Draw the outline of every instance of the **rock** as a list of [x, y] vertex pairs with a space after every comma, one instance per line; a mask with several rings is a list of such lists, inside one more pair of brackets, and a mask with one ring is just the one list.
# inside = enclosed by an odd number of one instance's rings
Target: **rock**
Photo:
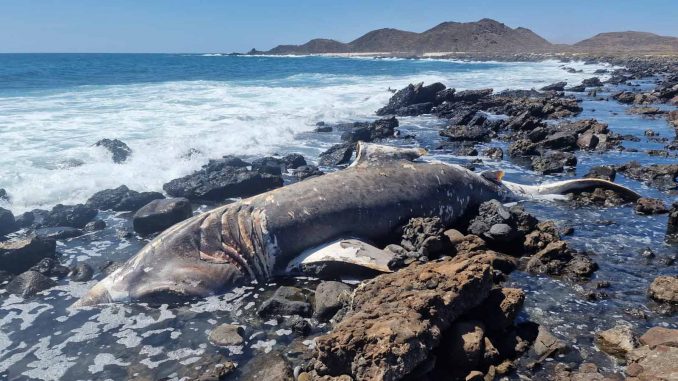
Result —
[[53, 258], [55, 255], [56, 242], [52, 239], [41, 238], [35, 235], [29, 235], [0, 242], [0, 269], [15, 274], [19, 274], [29, 269], [45, 258]]
[[324, 281], [318, 285], [315, 291], [315, 317], [321, 321], [328, 321], [343, 307], [350, 301], [352, 290], [350, 286], [342, 282], [330, 281]]
[[565, 167], [574, 167], [577, 163], [577, 159], [575, 155], [568, 152], [552, 151], [548, 151], [540, 157], [533, 158], [532, 163], [532, 169], [542, 174], [549, 174], [560, 173], [564, 171]]
[[453, 102], [469, 102], [474, 103], [481, 99], [489, 96], [493, 93], [493, 89], [489, 88], [484, 89], [466, 90], [457, 92], [454, 95]]
[[282, 355], [276, 352], [265, 354], [264, 353], [254, 356], [253, 360], [246, 364], [242, 370], [242, 376], [237, 379], [240, 381], [294, 381], [293, 371]]
[[565, 87], [568, 83], [563, 81], [564, 82], [557, 82], [543, 87], [539, 90], [546, 91], [564, 91]]
[[138, 192], [130, 190], [127, 186], [123, 185], [117, 188], [104, 190], [96, 193], [87, 200], [86, 205], [93, 208], [101, 210], [126, 211], [135, 211], [152, 201], [158, 199], [166, 198], [160, 192]]
[[35, 229], [35, 234], [41, 238], [45, 238], [57, 240], [62, 240], [77, 237], [83, 234], [82, 230], [70, 227], [50, 227], [46, 228]]
[[433, 102], [428, 102], [424, 103], [420, 103], [400, 108], [395, 111], [395, 115], [400, 116], [415, 116], [432, 113], [431, 112], [434, 106]]
[[44, 218], [43, 225], [47, 227], [65, 227], [82, 228], [97, 215], [97, 210], [82, 204], [72, 205], [67, 205], [57, 204]]
[[586, 86], [582, 84], [578, 85], [577, 85], [569, 87], [570, 88], [565, 89], [566, 91], [575, 92], [585, 92], [586, 90]]
[[303, 155], [297, 153], [293, 153], [287, 155], [282, 158], [282, 162], [283, 162], [286, 169], [296, 169], [300, 167], [308, 165]]
[[670, 303], [668, 304], [678, 305], [678, 276], [657, 276], [649, 286], [648, 293], [651, 298], [660, 303]]
[[106, 223], [102, 220], [95, 220], [90, 222], [85, 225], [84, 230], [86, 232], [91, 232], [98, 231], [102, 230], [106, 228]]
[[298, 315], [304, 317], [310, 317], [313, 312], [312, 308], [306, 297], [300, 289], [294, 287], [282, 286], [276, 290], [272, 297], [263, 302], [257, 311], [258, 314], [263, 317]]
[[620, 92], [613, 95], [613, 99], [617, 100], [618, 102], [626, 104], [631, 104], [634, 102], [635, 98], [635, 94], [631, 92], [625, 91], [624, 92]]
[[[322, 133], [332, 132], [333, 130], [332, 126], [326, 125], [325, 126], [324, 122], [320, 122], [319, 121], [317, 125], [316, 123], [316, 127], [313, 132]], [[322, 123], [322, 125], [320, 124], [319, 123]]]
[[7, 192], [4, 188], [0, 188], [0, 201], [9, 201], [9, 196]]
[[27, 228], [31, 226], [35, 221], [36, 217], [34, 213], [29, 211], [24, 213], [20, 215], [15, 218], [17, 226], [20, 228]]
[[625, 358], [627, 353], [639, 346], [638, 340], [629, 326], [625, 325], [618, 325], [605, 331], [600, 332], [596, 334], [596, 345], [604, 352], [610, 355], [621, 359]]
[[653, 198], [648, 198], [640, 197], [636, 202], [635, 211], [639, 214], [649, 215], [654, 214], [661, 214], [668, 213], [668, 210], [664, 204], [662, 200]]
[[519, 312], [522, 308], [525, 298], [525, 294], [521, 289], [511, 288], [494, 288], [490, 293], [488, 297], [484, 302], [469, 313], [472, 318], [482, 321], [484, 325], [488, 330], [501, 332], [513, 325]]
[[275, 176], [281, 176], [285, 166], [283, 160], [273, 157], [269, 156], [267, 157], [259, 158], [252, 161], [251, 165], [253, 170], [255, 170], [263, 174], [269, 174]]
[[502, 242], [506, 243], [510, 242], [519, 237], [516, 231], [510, 225], [504, 224], [495, 224], [490, 227], [489, 231], [485, 235], [486, 237], [495, 242]]
[[227, 347], [228, 346], [236, 346], [241, 345], [245, 342], [243, 337], [245, 333], [243, 328], [239, 326], [231, 324], [221, 324], [212, 330], [209, 335], [209, 341], [213, 344], [217, 346]]
[[356, 143], [359, 141], [371, 142], [378, 139], [393, 137], [396, 130], [395, 129], [399, 124], [398, 120], [394, 117], [377, 120], [368, 124], [354, 124], [354, 127], [350, 130], [343, 133], [341, 139], [350, 143]]
[[631, 114], [649, 116], [653, 116], [663, 114], [666, 112], [655, 107], [632, 107], [634, 108], [627, 109], [626, 113]]
[[21, 228], [17, 224], [14, 216], [11, 211], [0, 207], [0, 236], [15, 232]]
[[460, 316], [482, 302], [490, 292], [492, 279], [489, 265], [476, 264], [469, 260], [455, 262], [451, 258], [438, 261], [412, 265], [392, 274], [384, 274], [364, 283], [354, 293], [352, 311], [334, 327], [333, 331], [316, 339], [313, 368], [321, 375], [334, 376], [348, 374], [357, 380], [399, 380], [428, 360], [441, 338], [441, 334]]
[[313, 328], [306, 318], [305, 319], [297, 315], [295, 315], [290, 318], [286, 318], [283, 323], [283, 327], [287, 329], [291, 329], [294, 333], [303, 337], [304, 337], [310, 334]]
[[487, 128], [479, 126], [450, 125], [445, 129], [440, 131], [439, 135], [446, 137], [451, 141], [461, 141], [484, 142], [489, 142], [493, 133], [493, 131]]
[[661, 327], [653, 327], [648, 330], [641, 336], [639, 340], [642, 345], [648, 346], [652, 349], [659, 345], [665, 345], [674, 347], [678, 346], [678, 329], [672, 329]]
[[591, 78], [590, 78], [583, 80], [581, 84], [586, 87], [600, 87], [604, 85], [598, 77], [593, 77]]
[[70, 277], [71, 280], [77, 282], [86, 282], [92, 279], [94, 272], [91, 266], [85, 263], [79, 263], [71, 268]]
[[616, 171], [614, 167], [610, 166], [593, 166], [589, 171], [584, 177], [587, 178], [595, 178], [602, 179], [610, 181], [614, 181], [616, 176]]
[[667, 228], [666, 232], [665, 237], [666, 242], [671, 243], [678, 243], [678, 202], [674, 202], [671, 207], [669, 211], [669, 215], [667, 224]]
[[102, 147], [106, 149], [112, 154], [112, 158], [115, 163], [122, 163], [126, 161], [128, 157], [132, 154], [132, 150], [123, 142], [117, 139], [102, 139], [95, 143], [95, 146]]
[[294, 169], [292, 175], [296, 177], [299, 181], [309, 178], [322, 175], [325, 173], [321, 171], [316, 166], [310, 165], [304, 165]]
[[416, 104], [431, 102], [435, 102], [437, 93], [445, 89], [444, 85], [440, 83], [434, 83], [425, 87], [422, 82], [415, 85], [411, 84], [395, 93], [389, 100], [388, 104], [377, 111], [377, 115], [382, 115], [395, 114], [398, 109]]
[[561, 340], [556, 337], [544, 327], [540, 325], [539, 327], [537, 336], [533, 348], [538, 357], [544, 359], [550, 357], [554, 357], [559, 354], [564, 354], [567, 350], [567, 345]]
[[70, 271], [67, 267], [60, 264], [56, 259], [52, 258], [44, 258], [35, 265], [28, 270], [38, 272], [48, 277], [53, 277], [62, 278], [68, 275]]
[[504, 153], [502, 149], [498, 147], [493, 147], [489, 148], [483, 152], [483, 155], [495, 160], [502, 160], [504, 155]]
[[627, 358], [628, 365], [626, 372], [628, 376], [625, 380], [630, 381], [672, 381], [678, 379], [678, 350], [678, 346], [658, 345], [655, 347], [643, 346], [630, 352]]
[[341, 143], [343, 144], [338, 144], [331, 147], [326, 151], [319, 155], [319, 165], [324, 166], [336, 166], [346, 164], [350, 161], [356, 146], [352, 143]]
[[7, 284], [5, 288], [8, 293], [18, 295], [24, 298], [29, 298], [44, 290], [48, 289], [55, 286], [57, 283], [38, 272], [29, 270], [15, 277]]
[[106, 261], [104, 264], [99, 267], [99, 271], [103, 276], [107, 276], [123, 266], [123, 263], [119, 262], [110, 261]]
[[282, 176], [247, 169], [246, 164], [237, 158], [229, 157], [221, 160], [210, 162], [200, 170], [192, 174], [169, 182], [163, 185], [163, 189], [170, 195], [174, 197], [182, 197], [192, 200], [222, 201], [229, 198], [250, 196], [283, 186]]
[[579, 148], [583, 150], [595, 150], [600, 140], [597, 135], [591, 132], [586, 132], [578, 137], [576, 143]]
[[401, 246], [407, 250], [417, 252], [426, 256], [432, 256], [439, 253], [449, 247], [443, 237], [445, 229], [439, 217], [431, 217], [429, 218], [411, 218], [408, 222], [402, 229], [402, 235]]
[[4, 288], [4, 286], [10, 282], [15, 276], [16, 275], [2, 270], [0, 270], [0, 288]]
[[438, 365], [437, 371], [443, 373], [452, 375], [451, 379], [460, 378], [471, 371], [479, 368], [483, 359], [485, 348], [484, 344], [485, 333], [484, 326], [479, 321], [460, 321], [454, 323], [444, 334], [443, 338], [437, 351]]
[[137, 211], [134, 215], [132, 220], [135, 232], [144, 235], [162, 231], [192, 216], [192, 207], [190, 201], [185, 198], [171, 198], [152, 201]]

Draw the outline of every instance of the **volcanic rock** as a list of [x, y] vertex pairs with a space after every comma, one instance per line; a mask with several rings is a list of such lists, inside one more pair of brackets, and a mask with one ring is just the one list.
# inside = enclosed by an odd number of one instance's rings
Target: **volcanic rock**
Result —
[[123, 185], [117, 188], [104, 190], [96, 193], [87, 200], [86, 204], [87, 206], [101, 210], [126, 211], [135, 211], [152, 201], [158, 199], [166, 198], [160, 192], [138, 192], [130, 190], [127, 186]]
[[128, 157], [132, 154], [132, 150], [123, 142], [117, 139], [102, 139], [95, 143], [95, 146], [104, 148], [112, 154], [112, 158], [114, 163], [122, 163], [126, 161]]
[[192, 207], [190, 201], [185, 198], [172, 198], [168, 199], [161, 199], [152, 201], [137, 211], [134, 215], [132, 220], [135, 231], [140, 234], [145, 235], [165, 230], [175, 224], [191, 217], [192, 215]]

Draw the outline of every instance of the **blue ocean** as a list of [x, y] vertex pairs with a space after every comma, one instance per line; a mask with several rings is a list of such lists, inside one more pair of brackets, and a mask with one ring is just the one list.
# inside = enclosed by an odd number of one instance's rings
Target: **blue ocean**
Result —
[[[246, 158], [299, 152], [315, 163], [320, 153], [339, 141], [339, 132], [314, 134], [315, 124], [376, 120], [375, 111], [386, 103], [394, 90], [416, 82], [440, 82], [457, 89], [532, 89], [563, 80], [574, 86], [601, 69], [613, 69], [609, 65], [578, 62], [470, 62], [436, 59], [387, 59], [336, 57], [282, 57], [175, 54], [0, 54], [0, 185], [10, 196], [0, 204], [16, 215], [29, 210], [84, 202], [95, 192], [124, 185], [138, 191], [161, 191], [164, 183], [200, 168], [209, 160], [230, 154]], [[97, 280], [81, 283], [62, 280], [43, 295], [25, 300], [13, 295], [0, 295], [0, 380], [50, 380], [191, 379], [196, 369], [227, 359], [237, 362], [243, 374], [265, 355], [279, 350], [292, 357], [313, 346], [312, 340], [297, 338], [277, 320], [262, 321], [255, 313], [255, 302], [269, 296], [279, 283], [244, 286], [225, 294], [181, 306], [148, 306], [144, 304], [114, 304], [92, 309], [70, 310], [68, 306], [87, 291]], [[663, 242], [667, 216], [637, 216], [630, 206], [574, 208], [567, 203], [552, 201], [527, 202], [524, 207], [536, 216], [575, 230], [566, 240], [574, 248], [591, 252], [599, 267], [595, 279], [609, 281], [608, 299], [588, 301], [583, 285], [515, 271], [506, 283], [527, 290], [527, 300], [521, 318], [543, 324], [596, 362], [614, 370], [618, 365], [596, 349], [592, 333], [612, 327], [617, 320], [629, 321], [640, 331], [657, 324], [677, 328], [678, 323], [648, 311], [646, 293], [648, 285], [657, 274], [674, 273], [676, 269], [662, 260], [676, 255]], [[675, 162], [675, 158], [650, 157], [643, 151], [663, 147], [661, 141], [648, 139], [643, 132], [648, 129], [671, 140], [675, 133], [664, 118], [651, 119], [625, 113], [628, 106], [606, 100], [613, 92], [630, 87], [621, 84], [593, 94], [577, 93], [584, 111], [575, 118], [595, 118], [607, 124], [612, 132], [637, 136], [639, 141], [623, 141], [625, 146], [639, 151], [578, 152], [577, 172], [556, 176], [541, 176], [510, 160], [457, 156], [436, 148], [441, 141], [438, 130], [446, 122], [428, 115], [399, 118], [401, 133], [415, 135], [417, 139], [393, 144], [414, 144], [430, 149], [429, 160], [475, 165], [477, 170], [502, 169], [512, 181], [531, 183], [583, 176], [593, 165], [625, 163], [634, 159], [646, 164]], [[129, 214], [99, 212], [107, 229], [57, 243], [62, 265], [85, 262], [96, 269], [112, 261], [125, 261], [148, 242], [130, 233]], [[219, 349], [205, 340], [212, 327], [225, 322], [245, 326], [245, 345]], [[113, 163], [109, 152], [93, 144], [103, 138], [120, 139], [134, 151], [124, 164]], [[671, 202], [671, 196], [619, 175], [617, 181], [647, 196]], [[477, 147], [481, 153], [488, 146], [507, 147], [505, 142], [495, 141]], [[312, 288], [314, 279], [297, 279], [297, 286]], [[633, 88], [651, 87], [651, 81], [632, 81]], [[655, 261], [640, 254], [648, 248], [655, 253]], [[633, 317], [628, 311], [646, 312], [647, 319]], [[316, 334], [330, 328], [322, 324], [314, 327]]]

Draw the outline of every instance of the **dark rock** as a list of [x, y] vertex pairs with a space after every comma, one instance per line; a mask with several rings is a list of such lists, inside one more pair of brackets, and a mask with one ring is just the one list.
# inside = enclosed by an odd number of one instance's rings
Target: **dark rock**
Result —
[[355, 144], [351, 143], [341, 143], [343, 144], [338, 144], [331, 147], [326, 151], [319, 155], [319, 165], [324, 166], [336, 166], [346, 164], [350, 161], [352, 156], [355, 149]]
[[627, 113], [636, 115], [653, 116], [663, 114], [666, 112], [656, 107], [634, 107], [626, 110]]
[[9, 201], [9, 196], [7, 192], [4, 188], [0, 188], [0, 201]]
[[451, 141], [458, 141], [489, 142], [494, 131], [481, 126], [474, 126], [452, 125], [440, 131], [439, 135], [446, 137]]
[[411, 218], [408, 222], [402, 229], [402, 235], [401, 246], [409, 251], [413, 251], [428, 257], [436, 255], [449, 248], [443, 234], [446, 229], [439, 217], [432, 217], [428, 218]]
[[431, 102], [427, 102], [425, 103], [420, 103], [411, 105], [404, 107], [399, 108], [394, 112], [398, 116], [416, 116], [424, 114], [429, 114], [432, 110], [435, 105]]
[[532, 169], [542, 174], [549, 174], [560, 173], [564, 171], [565, 167], [572, 167], [577, 165], [577, 157], [573, 154], [568, 152], [552, 151], [548, 151], [540, 157], [533, 158], [532, 163]]
[[16, 225], [20, 228], [25, 228], [29, 227], [33, 224], [35, 220], [35, 216], [34, 213], [29, 211], [30, 212], [25, 212], [15, 218]]
[[237, 379], [240, 381], [295, 381], [293, 370], [281, 354], [276, 352], [272, 352], [265, 354], [260, 354], [254, 357], [254, 359], [245, 365], [242, 369], [242, 376]]
[[360, 124], [357, 127], [355, 126], [350, 130], [342, 134], [341, 139], [350, 143], [354, 143], [361, 141], [370, 142], [379, 139], [393, 137], [396, 131], [395, 129], [399, 124], [398, 120], [394, 117], [389, 118], [380, 119], [366, 125]]
[[158, 199], [166, 198], [160, 192], [138, 192], [130, 190], [127, 186], [123, 185], [117, 188], [104, 190], [96, 193], [87, 200], [87, 206], [101, 210], [126, 211], [135, 211], [152, 201]]
[[0, 288], [4, 288], [4, 286], [10, 282], [15, 276], [15, 274], [10, 273], [6, 271], [0, 270]]
[[104, 264], [99, 267], [99, 269], [100, 273], [104, 275], [102, 276], [107, 276], [123, 266], [123, 263], [119, 262], [110, 261], [106, 261]]
[[92, 279], [94, 272], [91, 266], [85, 263], [79, 263], [71, 268], [70, 277], [71, 280], [77, 282], [86, 282]]
[[240, 197], [247, 197], [283, 186], [283, 177], [260, 172], [256, 170], [248, 170], [243, 164], [247, 165], [239, 159], [230, 157], [217, 161], [213, 161], [209, 163], [200, 170], [192, 174], [169, 182], [163, 185], [163, 189], [170, 195], [174, 197], [183, 197], [192, 200], [222, 201], [229, 198]]
[[15, 232], [21, 228], [17, 224], [14, 216], [11, 211], [0, 207], [0, 236]]
[[24, 272], [45, 258], [53, 258], [55, 255], [56, 241], [43, 238], [33, 235], [28, 236], [19, 237], [6, 241], [0, 242], [0, 269], [11, 273], [18, 274]]
[[455, 93], [453, 101], [456, 102], [476, 102], [481, 99], [489, 96], [493, 93], [493, 89], [489, 88], [485, 88], [487, 89], [466, 90]]
[[543, 87], [539, 90], [546, 91], [563, 91], [568, 83], [563, 81], [564, 82], [557, 82]]
[[53, 277], [62, 278], [68, 275], [70, 271], [67, 267], [60, 264], [57, 259], [51, 258], [44, 258], [35, 265], [28, 270], [35, 271], [40, 273], [48, 277]]
[[503, 158], [504, 153], [502, 149], [498, 147], [493, 147], [489, 148], [483, 152], [483, 155], [495, 160], [502, 160]]
[[625, 176], [642, 182], [649, 186], [652, 186], [665, 191], [678, 189], [678, 183], [675, 181], [678, 177], [678, 164], [655, 164], [647, 166], [642, 166], [637, 162], [634, 161], [617, 167], [617, 171], [622, 172]]
[[678, 202], [674, 202], [671, 207], [669, 211], [669, 215], [667, 224], [667, 228], [666, 232], [665, 237], [666, 242], [671, 243], [678, 243]]
[[91, 232], [98, 231], [102, 230], [106, 228], [106, 223], [102, 220], [98, 219], [90, 222], [85, 225], [84, 230], [86, 232]]
[[323, 133], [331, 132], [333, 131], [333, 127], [325, 124], [324, 122], [318, 122], [316, 125], [316, 129], [315, 127], [314, 132]]
[[82, 228], [97, 215], [97, 210], [88, 206], [82, 204], [72, 205], [66, 205], [58, 204], [46, 215], [43, 221], [44, 226], [49, 227], [65, 227]]
[[604, 85], [598, 77], [593, 77], [583, 80], [582, 83], [580, 83], [586, 87], [601, 87]]
[[625, 358], [627, 353], [638, 347], [639, 343], [630, 326], [626, 325], [618, 325], [608, 330], [596, 333], [596, 345], [604, 352], [610, 355], [621, 359]]
[[613, 95], [612, 97], [616, 100], [621, 103], [627, 104], [631, 104], [634, 102], [636, 94], [632, 93], [633, 92], [623, 91], [625, 92], [620, 92]]
[[661, 199], [649, 198], [640, 197], [636, 202], [635, 211], [639, 214], [643, 214], [647, 215], [654, 214], [661, 214], [668, 213], [668, 210]]
[[593, 166], [589, 171], [584, 177], [587, 178], [593, 178], [602, 179], [610, 181], [614, 181], [616, 176], [616, 169], [612, 166]]
[[307, 319], [302, 318], [301, 316], [296, 315], [286, 319], [283, 323], [283, 327], [292, 330], [296, 334], [302, 336], [306, 336], [310, 334], [313, 328]]
[[582, 84], [578, 85], [576, 85], [565, 89], [566, 91], [575, 92], [585, 92], [586, 90], [586, 86]]
[[252, 161], [252, 169], [259, 172], [263, 174], [267, 174], [280, 177], [284, 169], [285, 165], [282, 159], [275, 158], [270, 156], [257, 159]]
[[8, 293], [18, 295], [24, 298], [29, 298], [44, 290], [48, 289], [55, 286], [57, 283], [38, 272], [29, 270], [16, 276], [7, 284], [5, 288]]
[[315, 317], [321, 321], [328, 321], [343, 307], [350, 301], [352, 290], [350, 286], [341, 282], [330, 281], [320, 282], [315, 291]]
[[171, 199], [154, 200], [137, 211], [133, 217], [133, 226], [135, 231], [140, 234], [145, 235], [165, 230], [175, 224], [191, 217], [192, 215], [192, 207], [190, 201], [185, 198], [169, 198]]
[[245, 341], [243, 337], [245, 333], [244, 329], [239, 326], [231, 324], [221, 324], [212, 330], [209, 335], [209, 341], [213, 344], [217, 346], [224, 346], [222, 347], [242, 345]]
[[35, 229], [35, 233], [38, 237], [57, 240], [62, 240], [77, 237], [83, 234], [82, 230], [70, 227], [50, 227], [46, 228]]
[[387, 105], [377, 111], [377, 115], [382, 115], [395, 114], [398, 109], [412, 105], [431, 102], [436, 102], [436, 94], [446, 88], [442, 83], [435, 83], [427, 86], [423, 86], [423, 82], [415, 85], [411, 84], [395, 93], [390, 99]]
[[112, 154], [112, 158], [115, 163], [122, 163], [126, 161], [128, 157], [132, 154], [132, 150], [123, 142], [117, 139], [102, 139], [95, 143], [95, 146], [102, 147], [106, 149]]
[[576, 143], [579, 148], [583, 150], [591, 150], [596, 149], [600, 141], [599, 137], [595, 134], [591, 132], [586, 132], [578, 137]]
[[310, 317], [313, 312], [311, 305], [308, 301], [307, 298], [300, 289], [293, 287], [282, 286], [275, 292], [273, 296], [262, 303], [257, 312], [262, 317], [299, 315], [303, 317]]
[[285, 155], [282, 159], [286, 169], [296, 169], [300, 167], [308, 165], [304, 157], [300, 154], [296, 153]]
[[293, 170], [292, 175], [298, 179], [298, 180], [302, 180], [313, 177], [325, 174], [317, 167], [312, 165], [304, 165]]

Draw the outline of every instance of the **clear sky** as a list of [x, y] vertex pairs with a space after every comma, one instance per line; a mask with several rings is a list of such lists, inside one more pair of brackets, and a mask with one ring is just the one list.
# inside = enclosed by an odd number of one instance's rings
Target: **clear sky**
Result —
[[485, 17], [495, 19], [512, 27], [524, 26], [531, 29], [552, 42], [572, 43], [604, 31], [640, 30], [678, 37], [678, 0], [474, 0], [470, 1], [438, 0], [251, 0], [243, 1], [205, 0], [0, 0], [0, 52], [221, 52], [246, 51], [252, 48], [266, 50], [283, 43], [302, 43], [317, 36], [348, 42], [373, 29], [388, 27], [420, 32], [444, 21], [475, 21]]

